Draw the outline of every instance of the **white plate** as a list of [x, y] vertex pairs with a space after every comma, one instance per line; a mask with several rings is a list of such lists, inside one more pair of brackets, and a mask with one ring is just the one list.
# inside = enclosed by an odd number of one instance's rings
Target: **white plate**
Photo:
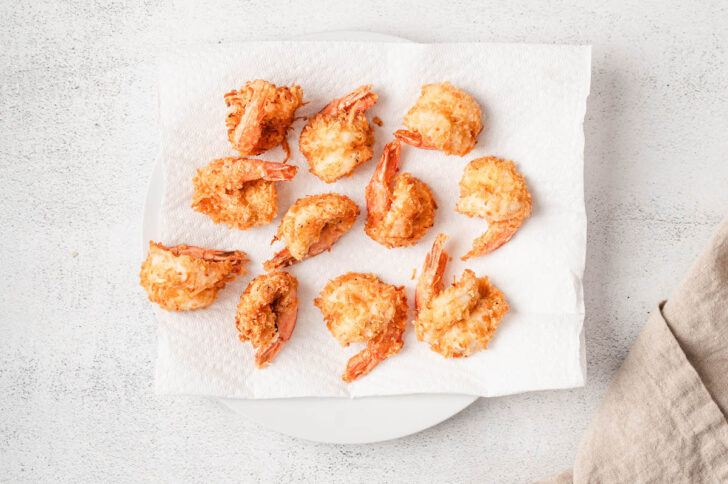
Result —
[[[336, 398], [248, 399], [218, 399], [224, 404], [237, 413], [275, 431], [308, 440], [331, 443], [369, 443], [398, 438], [426, 429], [443, 421], [461, 411], [478, 398], [472, 395], [422, 394], [379, 397], [366, 397], [354, 399]], [[145, 253], [149, 240], [156, 240], [159, 232], [159, 213], [162, 199], [163, 183], [161, 158], [155, 166], [150, 182], [144, 213], [143, 240]], [[337, 31], [298, 36], [295, 40], [336, 40], [408, 42], [403, 38], [365, 32]]]

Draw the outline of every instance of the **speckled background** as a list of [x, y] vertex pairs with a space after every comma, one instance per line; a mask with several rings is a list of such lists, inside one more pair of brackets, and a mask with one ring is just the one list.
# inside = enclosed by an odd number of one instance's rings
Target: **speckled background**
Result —
[[[0, 195], [2, 278], [6, 286], [0, 297], [0, 479], [15, 481], [61, 480], [166, 481], [194, 480], [297, 481], [405, 481], [524, 482], [568, 467], [581, 434], [650, 310], [672, 290], [720, 219], [728, 212], [728, 99], [726, 95], [728, 7], [721, 0], [668, 5], [658, 2], [608, 0], [586, 8], [582, 2], [551, 2], [549, 7], [498, 1], [421, 2], [337, 2], [205, 2], [0, 2]], [[282, 38], [304, 33], [339, 29], [368, 30], [403, 36], [419, 42], [474, 41], [585, 43], [593, 44], [593, 78], [586, 119], [585, 185], [589, 228], [585, 285], [588, 382], [585, 388], [480, 400], [454, 418], [423, 433], [387, 443], [359, 446], [316, 445], [273, 433], [231, 413], [213, 400], [153, 396], [152, 381], [156, 342], [154, 317], [137, 283], [143, 199], [158, 147], [155, 62], [162, 49], [201, 42]]]

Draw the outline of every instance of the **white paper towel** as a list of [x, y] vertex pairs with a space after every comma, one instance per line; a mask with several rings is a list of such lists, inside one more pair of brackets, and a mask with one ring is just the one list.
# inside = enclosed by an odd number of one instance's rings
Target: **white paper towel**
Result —
[[[356, 396], [419, 393], [460, 393], [488, 396], [583, 385], [585, 379], [582, 282], [585, 256], [586, 222], [583, 194], [583, 121], [590, 80], [590, 47], [459, 43], [430, 45], [401, 43], [305, 42], [258, 42], [215, 46], [171, 55], [162, 62], [160, 74], [160, 115], [165, 182], [161, 215], [161, 242], [168, 245], [183, 243], [219, 249], [239, 249], [249, 253], [248, 273], [225, 288], [211, 308], [183, 313], [157, 312], [159, 323], [159, 350], [155, 388], [159, 393], [207, 395], [246, 398], [274, 398], [308, 396]], [[195, 171], [213, 159], [236, 154], [226, 138], [224, 93], [258, 77], [279, 84], [301, 84], [307, 104], [296, 114], [313, 115], [334, 97], [339, 97], [364, 84], [372, 84], [380, 100], [366, 115], [383, 119], [383, 127], [375, 127], [375, 157], [349, 177], [328, 186], [309, 173], [307, 163], [296, 147], [305, 120], [297, 120], [288, 137], [299, 172], [292, 182], [278, 182], [279, 214], [272, 224], [245, 231], [231, 230], [190, 209]], [[348, 359], [364, 347], [359, 343], [343, 349], [329, 333], [313, 301], [328, 280], [349, 271], [376, 273], [384, 282], [407, 287], [408, 303], [414, 303], [413, 268], [418, 270], [439, 231], [451, 237], [446, 247], [452, 258], [444, 277], [447, 282], [467, 268], [486, 276], [503, 291], [511, 307], [487, 349], [465, 359], [445, 359], [416, 338], [412, 325], [407, 328], [403, 351], [379, 364], [370, 374], [348, 385], [340, 379]], [[472, 95], [483, 108], [485, 127], [474, 150], [464, 158], [403, 146], [400, 168], [429, 184], [439, 205], [434, 225], [415, 247], [388, 250], [365, 235], [363, 227], [366, 214], [364, 191], [384, 147], [419, 94], [421, 84], [448, 81]], [[250, 343], [240, 343], [234, 321], [237, 302], [248, 281], [263, 272], [261, 264], [282, 247], [269, 245], [282, 215], [298, 197], [334, 191], [356, 200], [362, 212], [355, 226], [330, 251], [290, 268], [299, 281], [300, 310], [292, 338], [267, 369], [256, 370]], [[462, 168], [474, 158], [491, 155], [513, 160], [526, 179], [533, 198], [533, 212], [511, 241], [490, 255], [463, 262], [458, 259], [487, 227], [485, 219], [471, 219], [454, 211]], [[258, 157], [272, 161], [283, 161], [280, 146]]]

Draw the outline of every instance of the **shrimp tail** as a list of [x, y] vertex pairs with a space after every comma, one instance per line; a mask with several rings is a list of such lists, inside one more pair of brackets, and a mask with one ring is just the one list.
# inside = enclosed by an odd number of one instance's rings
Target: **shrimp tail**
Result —
[[448, 259], [448, 255], [444, 248], [444, 244], [449, 238], [446, 234], [440, 233], [436, 238], [432, 248], [427, 255], [422, 269], [422, 273], [418, 280], [415, 293], [415, 310], [419, 311], [423, 309], [431, 299], [441, 291], [443, 287], [442, 277], [446, 267]]
[[280, 351], [284, 347], [285, 343], [284, 339], [279, 338], [270, 345], [265, 348], [262, 348], [257, 351], [255, 355], [255, 363], [257, 368], [261, 369], [270, 364], [273, 359]]
[[342, 376], [342, 380], [348, 383], [368, 373], [377, 366], [380, 360], [376, 358], [372, 351], [367, 348], [353, 357], [348, 362], [346, 368]]
[[[331, 249], [332, 245], [345, 233], [338, 230], [335, 225], [326, 225], [321, 232], [318, 240], [309, 247], [308, 251], [302, 260], [315, 256]], [[280, 269], [301, 262], [293, 256], [287, 248], [284, 248], [271, 259], [265, 262], [263, 266], [266, 271]]]
[[290, 252], [288, 248], [284, 248], [284, 249], [275, 254], [273, 258], [267, 261], [263, 264], [264, 269], [269, 272], [274, 270], [278, 270], [292, 265], [298, 262], [298, 261]]
[[482, 235], [474, 240], [472, 249], [460, 259], [464, 261], [477, 256], [487, 255], [500, 247], [510, 240], [522, 224], [524, 218], [513, 218], [507, 220], [494, 222], [490, 223], [486, 232]]
[[282, 163], [272, 162], [263, 162], [263, 174], [262, 179], [270, 181], [282, 181], [291, 180], [297, 174], [297, 167], [292, 165], [287, 165]]
[[258, 180], [277, 181], [285, 181], [293, 179], [297, 172], [297, 167], [295, 166], [277, 162], [272, 162], [251, 158], [234, 158], [233, 173], [229, 175], [229, 179], [241, 184], [247, 182]]
[[401, 144], [398, 140], [394, 140], [386, 145], [383, 150], [382, 157], [366, 190], [367, 211], [371, 217], [382, 217], [388, 211], [391, 204], [392, 195], [390, 186], [398, 170], [401, 148]]
[[261, 122], [265, 114], [264, 106], [269, 95], [269, 90], [264, 81], [260, 80], [253, 83], [253, 94], [238, 125], [235, 129], [234, 136], [235, 146], [238, 151], [245, 154], [254, 154], [256, 146], [262, 135], [263, 126]]
[[384, 184], [387, 185], [392, 182], [399, 168], [398, 167], [401, 150], [401, 144], [397, 139], [384, 146], [382, 157], [376, 171], [375, 176], [379, 180]]
[[367, 374], [377, 366], [383, 360], [399, 352], [403, 345], [403, 341], [402, 337], [404, 330], [404, 325], [401, 326], [395, 325], [378, 337], [371, 341], [367, 347], [348, 361], [347, 366], [342, 376], [342, 380], [348, 383], [358, 378]]
[[170, 247], [168, 249], [174, 256], [186, 255], [200, 259], [216, 262], [229, 261], [236, 263], [242, 263], [248, 261], [247, 255], [243, 252], [239, 251], [225, 251], [209, 249], [195, 246], [189, 246], [182, 244]]
[[298, 303], [296, 302], [294, 307], [290, 311], [280, 314], [276, 323], [278, 334], [278, 338], [266, 348], [261, 348], [256, 352], [255, 359], [256, 367], [261, 368], [267, 366], [285, 345], [292, 335], [296, 323], [298, 308]]
[[363, 112], [375, 105], [378, 98], [376, 94], [371, 91], [373, 85], [364, 85], [341, 98], [335, 99], [320, 111], [321, 114], [332, 115], [342, 111], [349, 111], [353, 113]]
[[423, 149], [433, 150], [438, 149], [433, 145], [426, 141], [420, 133], [402, 129], [400, 129], [393, 133], [396, 138], [401, 141], [411, 146]]

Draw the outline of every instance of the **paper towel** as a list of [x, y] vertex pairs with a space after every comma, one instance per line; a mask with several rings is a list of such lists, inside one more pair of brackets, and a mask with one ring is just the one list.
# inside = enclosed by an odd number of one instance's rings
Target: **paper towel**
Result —
[[[165, 191], [160, 216], [160, 242], [169, 245], [181, 243], [219, 249], [238, 249], [249, 253], [248, 274], [228, 285], [208, 309], [179, 313], [157, 310], [159, 347], [156, 375], [156, 392], [247, 398], [275, 398], [309, 396], [355, 396], [421, 393], [459, 393], [488, 396], [583, 385], [585, 377], [582, 282], [585, 256], [586, 222], [583, 194], [583, 121], [590, 80], [590, 51], [589, 47], [460, 43], [436, 44], [329, 42], [254, 42], [206, 47], [169, 55], [161, 63], [159, 92]], [[288, 137], [299, 172], [293, 181], [277, 183], [279, 210], [272, 224], [243, 231], [229, 229], [190, 209], [195, 171], [215, 158], [237, 155], [226, 138], [224, 93], [258, 77], [280, 85], [301, 84], [307, 104], [296, 113], [300, 116], [313, 115], [334, 97], [339, 97], [364, 84], [373, 84], [380, 101], [366, 113], [369, 119], [378, 115], [385, 124], [375, 129], [374, 159], [358, 168], [353, 176], [327, 185], [308, 172], [308, 164], [296, 147], [305, 119], [296, 121]], [[419, 270], [438, 232], [450, 235], [446, 248], [452, 257], [444, 278], [448, 282], [468, 267], [502, 289], [511, 307], [486, 350], [463, 359], [445, 359], [416, 338], [413, 326], [408, 326], [402, 351], [379, 364], [371, 373], [348, 385], [340, 379], [348, 359], [363, 348], [363, 344], [341, 347], [327, 329], [313, 301], [328, 280], [349, 271], [374, 273], [387, 283], [406, 286], [409, 305], [414, 301], [413, 269]], [[399, 172], [409, 172], [429, 185], [439, 205], [434, 225], [415, 247], [387, 249], [366, 236], [363, 229], [366, 214], [364, 191], [384, 147], [418, 96], [422, 84], [447, 81], [473, 95], [483, 109], [485, 127], [474, 150], [463, 158], [403, 145]], [[250, 280], [263, 272], [262, 263], [283, 246], [269, 244], [284, 212], [298, 197], [327, 192], [343, 193], [358, 203], [362, 213], [354, 226], [330, 251], [289, 268], [298, 279], [300, 305], [297, 325], [290, 340], [268, 368], [256, 369], [250, 343], [240, 343], [235, 325], [236, 302]], [[474, 158], [491, 155], [512, 160], [525, 177], [533, 198], [533, 212], [510, 242], [491, 254], [464, 262], [459, 259], [488, 225], [484, 219], [469, 218], [454, 211], [463, 167]], [[280, 147], [258, 156], [265, 160], [282, 161], [284, 154]]]

